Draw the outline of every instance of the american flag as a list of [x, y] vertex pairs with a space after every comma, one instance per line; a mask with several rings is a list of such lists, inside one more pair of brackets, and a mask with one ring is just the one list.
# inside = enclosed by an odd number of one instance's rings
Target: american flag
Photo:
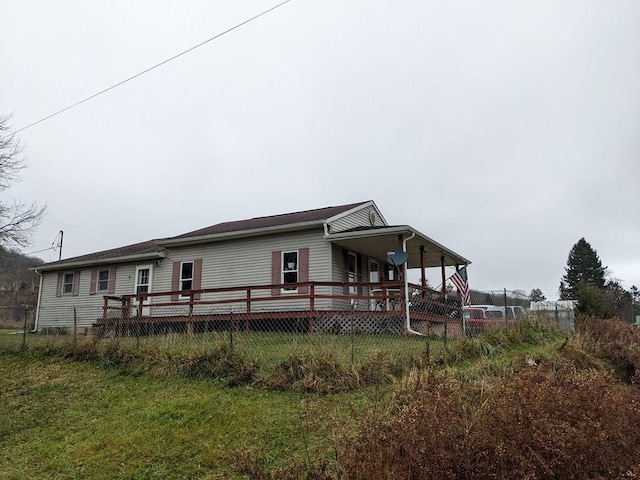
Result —
[[467, 273], [466, 270], [466, 266], [465, 266], [451, 276], [450, 279], [453, 282], [461, 296], [464, 305], [469, 305], [471, 304]]

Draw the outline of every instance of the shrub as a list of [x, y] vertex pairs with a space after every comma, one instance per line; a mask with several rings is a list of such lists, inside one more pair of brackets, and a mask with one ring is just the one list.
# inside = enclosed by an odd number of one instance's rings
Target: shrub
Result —
[[635, 387], [617, 384], [603, 371], [576, 371], [559, 373], [543, 367], [522, 370], [508, 381], [485, 383], [461, 382], [445, 377], [429, 376], [422, 379], [410, 402], [392, 420], [366, 419], [355, 437], [347, 436], [337, 443], [338, 459], [347, 479], [476, 478], [612, 478], [630, 474], [640, 474], [640, 464], [637, 459], [637, 446], [640, 441], [640, 406]]

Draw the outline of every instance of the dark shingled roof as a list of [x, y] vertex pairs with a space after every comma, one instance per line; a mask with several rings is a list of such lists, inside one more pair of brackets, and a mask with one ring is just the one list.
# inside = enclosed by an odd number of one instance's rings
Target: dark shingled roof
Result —
[[79, 262], [92, 261], [98, 263], [102, 260], [164, 251], [164, 248], [156, 243], [164, 240], [183, 239], [225, 233], [238, 232], [267, 227], [279, 226], [297, 223], [325, 220], [334, 216], [352, 209], [368, 202], [360, 202], [346, 205], [328, 207], [317, 209], [271, 216], [260, 217], [239, 221], [225, 222], [176, 236], [160, 240], [151, 240], [139, 243], [53, 262], [45, 264], [47, 267]]
[[368, 202], [361, 202], [345, 205], [328, 207], [304, 211], [271, 216], [259, 217], [246, 220], [226, 222], [200, 229], [171, 238], [172, 239], [189, 238], [217, 234], [242, 231], [255, 229], [299, 223], [325, 220], [359, 206]]
[[164, 251], [164, 248], [156, 244], [154, 240], [152, 240], [130, 245], [116, 248], [99, 252], [88, 254], [59, 261], [51, 262], [46, 264], [46, 267], [86, 261], [98, 261], [114, 258], [158, 252]]

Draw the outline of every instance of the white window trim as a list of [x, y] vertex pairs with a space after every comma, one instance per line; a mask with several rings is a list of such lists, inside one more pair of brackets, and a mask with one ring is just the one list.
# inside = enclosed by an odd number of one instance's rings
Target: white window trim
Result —
[[[183, 271], [182, 270], [184, 264], [188, 263], [192, 263], [192, 273], [191, 282], [192, 286], [191, 290], [193, 290], [194, 277], [195, 271], [195, 261], [191, 260], [192, 261], [181, 261], [180, 264], [178, 284], [179, 291], [183, 291], [182, 284], [184, 280], [182, 276]], [[191, 297], [188, 295], [179, 294], [179, 300], [188, 299]]]
[[[62, 277], [61, 294], [62, 295], [73, 295], [74, 286], [75, 282], [75, 277], [76, 273], [74, 272], [64, 272]], [[65, 285], [68, 285], [68, 283], [65, 283], [65, 278], [67, 275], [71, 275], [71, 289], [69, 292], [65, 292]]]
[[[281, 279], [281, 284], [285, 285], [284, 277], [285, 273], [289, 273], [296, 272], [296, 284], [299, 280], [300, 260], [299, 250], [294, 250], [282, 251], [281, 256], [281, 273], [280, 271]], [[285, 270], [285, 256], [292, 253], [296, 253], [296, 266], [295, 270]], [[282, 290], [281, 288], [282, 293], [289, 294], [294, 294], [298, 292], [298, 288], [286, 288], [283, 286]]]
[[147, 265], [138, 265], [136, 266], [134, 282], [134, 286], [133, 290], [134, 294], [137, 294], [137, 290], [139, 285], [138, 280], [139, 271], [147, 269], [149, 270], [148, 289], [147, 293], [152, 293], [153, 271], [153, 267], [152, 263]]
[[[352, 256], [354, 260], [353, 265], [354, 265], [353, 280], [351, 278], [351, 272], [348, 270], [349, 260], [347, 262], [347, 273], [348, 283], [357, 283], [358, 273], [358, 263], [357, 261], [358, 257], [356, 253], [348, 251], [346, 256]], [[357, 286], [353, 285], [349, 285], [349, 295], [357, 295], [358, 291]]]
[[[380, 263], [376, 260], [370, 259], [369, 262], [369, 282], [373, 283], [375, 282], [379, 283], [381, 281], [380, 268]], [[371, 277], [373, 271], [377, 273], [378, 278], [374, 281]], [[374, 266], [375, 264], [375, 270], [374, 270], [370, 267]]]
[[[96, 292], [107, 292], [109, 288], [109, 283], [111, 279], [110, 277], [111, 273], [110, 269], [106, 268], [108, 269], [99, 269], [97, 270], [96, 279]], [[100, 288], [100, 273], [106, 271], [107, 273], [106, 287], [103, 289]]]

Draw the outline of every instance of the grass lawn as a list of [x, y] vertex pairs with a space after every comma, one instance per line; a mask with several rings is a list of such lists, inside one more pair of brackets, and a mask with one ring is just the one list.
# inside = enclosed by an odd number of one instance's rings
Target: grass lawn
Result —
[[[380, 383], [376, 386], [361, 386], [348, 392], [322, 395], [267, 389], [259, 382], [236, 388], [225, 387], [222, 379], [197, 380], [179, 375], [127, 374], [98, 361], [74, 361], [63, 358], [74, 349], [45, 348], [58, 342], [71, 342], [70, 336], [28, 335], [26, 350], [20, 351], [22, 336], [0, 331], [0, 478], [5, 479], [249, 479], [236, 473], [238, 464], [260, 466], [262, 472], [284, 465], [313, 464], [332, 455], [332, 432], [352, 432], [366, 414], [383, 415], [397, 412], [398, 384]], [[353, 351], [354, 367], [381, 349], [398, 359], [421, 356], [428, 345], [435, 358], [444, 343], [419, 337], [385, 336], [356, 336], [338, 335], [300, 335], [277, 333], [235, 334], [232, 345], [259, 364], [264, 375], [290, 354], [332, 352], [348, 366]], [[450, 353], [435, 363], [456, 377], [480, 378], [509, 376], [525, 356], [553, 359], [557, 355], [559, 338], [555, 332], [532, 326], [466, 342], [452, 342]], [[138, 351], [144, 356], [157, 351], [172, 353], [158, 356], [175, 362], [178, 354], [195, 359], [230, 339], [223, 334], [171, 335], [164, 337], [119, 339], [125, 351]], [[98, 341], [99, 348], [107, 348], [112, 339]], [[77, 342], [93, 342], [79, 337]]]
[[[115, 369], [105, 369], [90, 362], [76, 362], [61, 359], [59, 353], [49, 357], [33, 353], [47, 346], [72, 342], [74, 337], [27, 334], [25, 352], [20, 352], [23, 340], [22, 333], [0, 329], [0, 446], [4, 454], [0, 461], [0, 478], [15, 479], [53, 478], [132, 478], [235, 478], [232, 469], [234, 458], [259, 446], [259, 456], [276, 465], [296, 459], [317, 458], [331, 453], [330, 442], [317, 418], [310, 425], [308, 413], [313, 410], [314, 416], [327, 418], [334, 412], [342, 414], [367, 408], [380, 390], [364, 388], [354, 392], [322, 396], [249, 387], [229, 388], [214, 380], [195, 380], [176, 377], [156, 378], [150, 375], [126, 375]], [[265, 332], [235, 334], [231, 340], [227, 332], [200, 334], [117, 339], [122, 345], [134, 350], [148, 351], [152, 349], [185, 355], [229, 343], [259, 365], [265, 375], [290, 354], [331, 352], [343, 365], [360, 365], [377, 350], [386, 350], [395, 361], [421, 357], [428, 341], [423, 337], [406, 337], [395, 335], [315, 335]], [[442, 342], [432, 340], [429, 345], [432, 352], [442, 348]], [[116, 340], [104, 339], [96, 343], [101, 348]], [[78, 337], [77, 342], [92, 342], [88, 338]]]
[[301, 394], [267, 391], [259, 389], [222, 387], [211, 381], [198, 381], [179, 379], [154, 379], [148, 376], [129, 376], [83, 363], [77, 363], [52, 358], [40, 359], [10, 354], [0, 355], [0, 444], [3, 454], [0, 458], [0, 479], [59, 479], [76, 478], [99, 479], [124, 478], [136, 479], [235, 478], [230, 467], [235, 452], [246, 451], [260, 444], [265, 456], [277, 464], [293, 457], [305, 458], [305, 444], [316, 450], [329, 452], [329, 445], [323, 434], [303, 422], [303, 412], [313, 404], [329, 411], [338, 405], [345, 409], [354, 402], [366, 402], [366, 392], [308, 398]]

